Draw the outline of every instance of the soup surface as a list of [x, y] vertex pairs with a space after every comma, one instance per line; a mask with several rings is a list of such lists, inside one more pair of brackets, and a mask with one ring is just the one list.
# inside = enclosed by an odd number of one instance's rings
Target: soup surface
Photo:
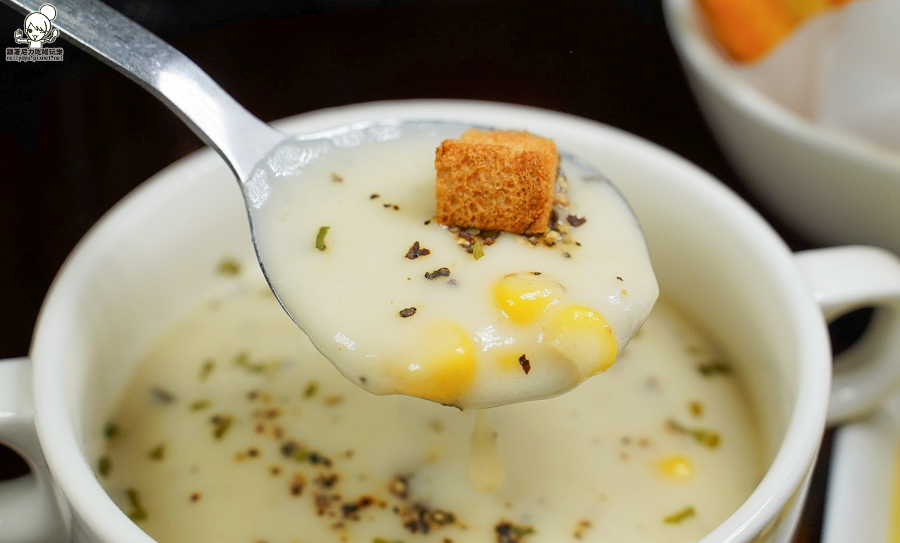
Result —
[[[119, 507], [161, 543], [490, 542], [696, 542], [733, 512], [751, 492], [763, 474], [756, 427], [738, 377], [722, 353], [673, 307], [661, 302], [615, 365], [605, 374], [558, 398], [501, 407], [490, 410], [505, 477], [493, 493], [477, 492], [468, 481], [470, 443], [493, 437], [482, 428], [472, 436], [477, 411], [464, 411], [409, 396], [378, 397], [358, 388], [327, 363], [278, 305], [261, 278], [233, 277], [234, 290], [184, 315], [146, 352], [105, 429], [104, 449], [95, 460], [99, 479]], [[483, 470], [501, 469], [489, 461], [474, 467]], [[224, 265], [223, 271], [235, 273], [238, 265]]]
[[564, 156], [562, 162], [567, 208], [557, 216], [559, 231], [537, 238], [505, 233], [457, 230], [435, 222], [435, 150], [442, 140], [457, 137], [466, 127], [451, 124], [421, 123], [361, 128], [321, 144], [290, 142], [275, 152], [250, 180], [251, 212], [257, 231], [257, 246], [269, 278], [282, 303], [320, 351], [350, 380], [376, 394], [405, 394], [461, 407], [481, 408], [555, 396], [606, 370], [641, 326], [659, 292], [641, 229], [630, 208], [610, 183]]

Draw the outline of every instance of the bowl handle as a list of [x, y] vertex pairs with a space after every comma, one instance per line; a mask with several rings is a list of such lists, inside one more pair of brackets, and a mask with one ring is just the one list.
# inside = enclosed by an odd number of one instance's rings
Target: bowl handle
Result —
[[0, 441], [24, 457], [30, 468], [30, 474], [0, 484], [0, 543], [46, 543], [65, 542], [71, 539], [68, 520], [69, 511], [50, 476], [37, 436], [32, 407], [31, 362], [27, 357], [0, 361]]
[[857, 343], [835, 358], [827, 418], [830, 425], [866, 414], [874, 409], [900, 386], [900, 258], [887, 250], [864, 246], [846, 246], [801, 252], [796, 255], [796, 261], [826, 319], [830, 320], [855, 309], [874, 305], [876, 309], [869, 327]]

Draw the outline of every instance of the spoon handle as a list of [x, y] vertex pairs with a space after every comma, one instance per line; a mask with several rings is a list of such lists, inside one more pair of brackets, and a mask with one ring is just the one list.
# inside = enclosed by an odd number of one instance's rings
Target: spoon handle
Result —
[[[52, 0], [57, 14], [52, 23], [67, 39], [123, 73], [160, 99], [182, 119], [204, 142], [216, 150], [228, 163], [243, 186], [256, 164], [263, 159], [266, 153], [287, 137], [255, 117], [230, 96], [191, 60], [155, 35], [105, 4], [92, 0]], [[37, 12], [47, 0], [1, 0], [25, 13]]]

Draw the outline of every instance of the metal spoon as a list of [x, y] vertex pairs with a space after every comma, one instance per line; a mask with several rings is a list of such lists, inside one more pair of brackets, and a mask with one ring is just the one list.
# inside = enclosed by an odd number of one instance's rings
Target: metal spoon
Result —
[[[284, 308], [303, 330], [308, 330], [282, 299], [267, 273], [258, 237], [260, 211], [272, 195], [272, 188], [333, 150], [348, 147], [361, 139], [379, 141], [387, 134], [409, 133], [414, 137], [424, 134], [446, 134], [455, 138], [469, 126], [458, 123], [426, 121], [398, 121], [344, 126], [317, 133], [298, 136], [285, 134], [271, 127], [248, 112], [187, 57], [142, 27], [106, 5], [95, 0], [55, 0], [52, 24], [71, 41], [134, 80], [168, 106], [207, 144], [219, 153], [235, 174], [243, 193], [254, 243], [263, 273]], [[583, 178], [609, 182], [585, 162], [561, 152], [562, 164], [571, 171], [580, 171]], [[26, 13], [38, 12], [44, 4], [41, 0], [0, 0]], [[341, 365], [321, 347], [315, 332], [310, 338], [337, 367]]]

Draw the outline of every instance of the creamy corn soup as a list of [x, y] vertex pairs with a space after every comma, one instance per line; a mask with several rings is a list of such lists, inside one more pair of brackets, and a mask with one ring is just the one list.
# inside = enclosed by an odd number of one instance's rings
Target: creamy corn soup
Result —
[[[240, 263], [225, 261], [220, 267], [235, 287], [230, 295], [213, 298], [174, 323], [144, 355], [105, 426], [102, 449], [94, 459], [99, 480], [123, 511], [160, 543], [324, 543], [609, 542], [695, 542], [737, 509], [762, 477], [763, 468], [756, 427], [737, 373], [724, 353], [674, 307], [662, 301], [610, 371], [567, 394], [551, 399], [490, 409], [490, 426], [483, 412], [452, 408], [409, 396], [375, 397], [351, 383], [320, 355], [279, 306], [262, 280], [240, 272]], [[495, 481], [493, 492], [479, 491], [469, 479]], [[478, 449], [496, 450], [496, 456], [470, 457]]]
[[277, 150], [249, 181], [251, 212], [258, 233], [256, 243], [268, 277], [281, 302], [319, 350], [351, 381], [375, 394], [405, 394], [461, 407], [481, 408], [555, 396], [606, 370], [641, 326], [659, 292], [641, 229], [630, 208], [610, 183], [563, 155], [556, 220], [547, 235], [527, 237], [515, 234], [445, 227], [435, 222], [435, 150], [442, 140], [459, 136], [465, 127], [443, 124], [373, 126], [337, 136], [330, 142], [316, 146], [293, 141]]

